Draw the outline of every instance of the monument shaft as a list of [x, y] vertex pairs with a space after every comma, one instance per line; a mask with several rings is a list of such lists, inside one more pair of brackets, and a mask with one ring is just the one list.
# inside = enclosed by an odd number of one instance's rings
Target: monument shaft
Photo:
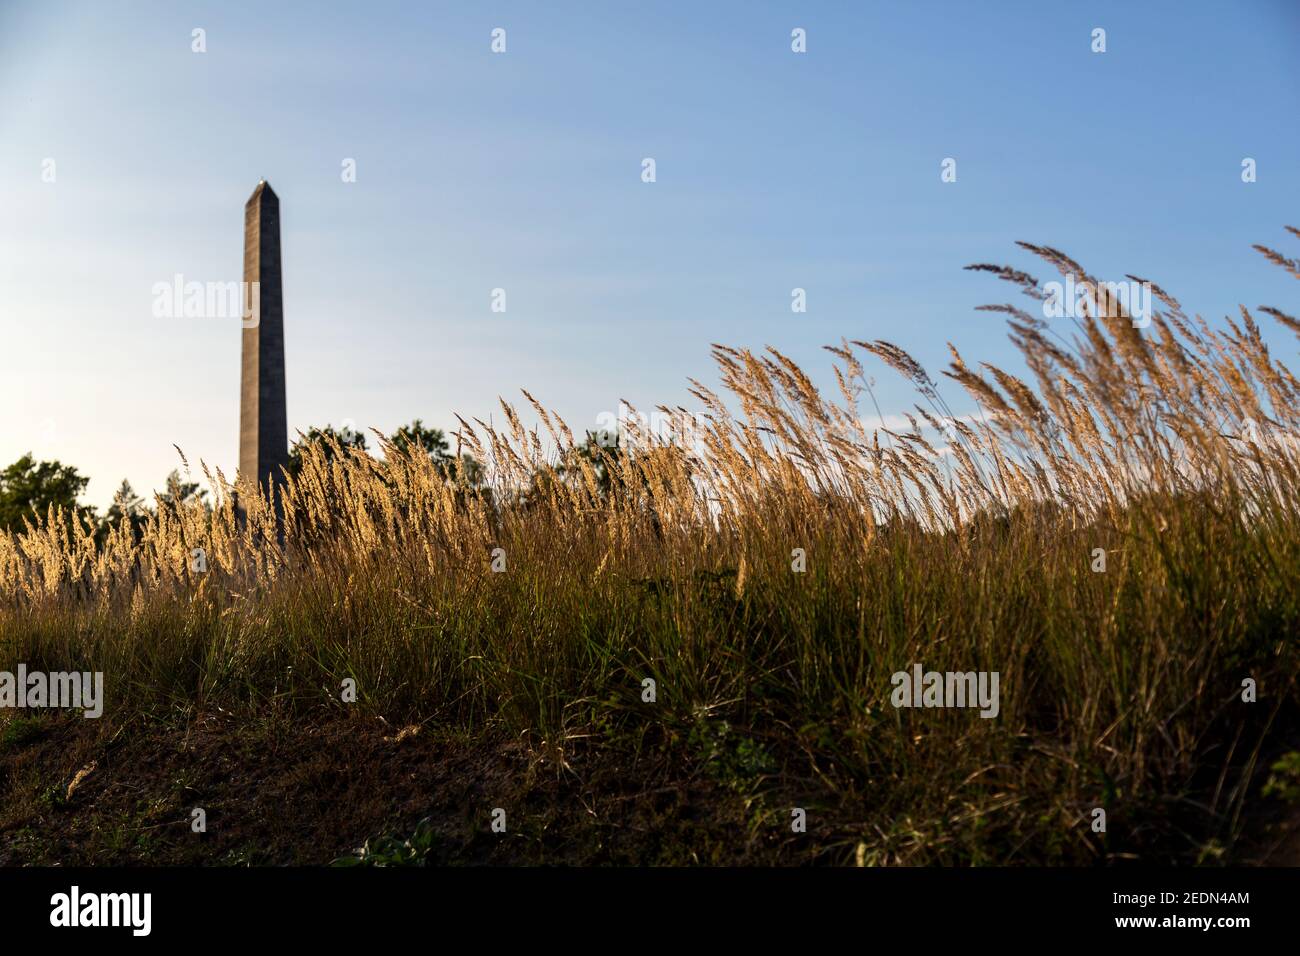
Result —
[[245, 205], [245, 243], [244, 266], [245, 295], [256, 300], [245, 304], [246, 313], [255, 308], [253, 316], [245, 319], [242, 337], [240, 448], [239, 481], [262, 488], [281, 483], [288, 458], [279, 200], [268, 183], [261, 182]]

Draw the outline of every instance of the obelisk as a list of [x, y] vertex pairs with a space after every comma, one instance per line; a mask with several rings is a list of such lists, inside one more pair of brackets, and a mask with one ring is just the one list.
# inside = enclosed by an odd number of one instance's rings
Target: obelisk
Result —
[[261, 180], [245, 206], [244, 292], [245, 304], [242, 339], [239, 482], [251, 488], [254, 481], [262, 491], [283, 481], [281, 470], [288, 462], [279, 199], [269, 184]]

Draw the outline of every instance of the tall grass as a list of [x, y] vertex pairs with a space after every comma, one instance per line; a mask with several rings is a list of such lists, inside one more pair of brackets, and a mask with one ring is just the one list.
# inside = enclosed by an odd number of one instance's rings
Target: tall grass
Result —
[[[1271, 728], [1296, 708], [1296, 626], [1300, 618], [1300, 381], [1266, 347], [1250, 310], [1213, 328], [1157, 287], [1158, 308], [1145, 329], [1102, 293], [1066, 339], [1038, 315], [1044, 287], [1017, 269], [978, 265], [1028, 295], [1029, 307], [999, 304], [1030, 375], [968, 364], [956, 350], [945, 373], [980, 411], [956, 417], [926, 370], [894, 343], [850, 340], [832, 347], [838, 391], [828, 399], [786, 355], [714, 346], [722, 390], [691, 383], [700, 415], [666, 406], [677, 440], [635, 430], [627, 445], [583, 455], [568, 426], [524, 393], [540, 424], [533, 430], [504, 402], [505, 427], [462, 421], [458, 439], [489, 467], [487, 488], [458, 483], [417, 450], [383, 444], [384, 458], [318, 445], [275, 505], [210, 474], [215, 508], [166, 501], [137, 536], [125, 522], [98, 545], [92, 531], [54, 513], [20, 533], [0, 535], [0, 666], [105, 671], [109, 711], [167, 713], [221, 706], [337, 708], [346, 677], [360, 689], [354, 711], [515, 734], [558, 761], [593, 737], [687, 747], [721, 727], [748, 740], [754, 791], [802, 795], [824, 810], [827, 845], [875, 862], [1093, 860], [1175, 842], [1195, 856], [1208, 836], [1230, 841]], [[999, 671], [1003, 698], [996, 720], [965, 710], [900, 710], [890, 706], [891, 675], [918, 662], [930, 670]], [[877, 426], [866, 359], [882, 361], [916, 385], [918, 401], [908, 429]], [[1060, 251], [1023, 246], [1075, 282], [1097, 282]], [[1110, 834], [1090, 830], [1092, 807], [1111, 810]], [[1268, 258], [1300, 279], [1299, 262], [1258, 246]], [[1258, 309], [1299, 334], [1300, 322], [1274, 308]], [[1242, 702], [1244, 679], [1258, 681], [1259, 702]], [[191, 570], [193, 549], [205, 551], [207, 572]], [[644, 679], [656, 681], [656, 701], [642, 700]]]

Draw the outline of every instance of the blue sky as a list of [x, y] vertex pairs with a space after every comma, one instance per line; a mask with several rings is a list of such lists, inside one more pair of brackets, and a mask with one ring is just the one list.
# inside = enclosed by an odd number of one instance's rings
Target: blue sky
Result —
[[[264, 176], [282, 198], [289, 429], [346, 422], [388, 430], [415, 417], [450, 428], [454, 412], [485, 417], [524, 386], [582, 433], [624, 398], [643, 408], [688, 402], [686, 378], [713, 379], [708, 343], [780, 348], [830, 385], [824, 343], [885, 337], [911, 351], [937, 378], [952, 340], [969, 359], [1014, 364], [1001, 323], [973, 307], [1006, 299], [1009, 287], [961, 268], [971, 262], [1007, 262], [1052, 279], [1014, 240], [1054, 244], [1103, 277], [1149, 276], [1208, 318], [1265, 303], [1296, 313], [1298, 286], [1248, 248], [1256, 241], [1291, 250], [1281, 226], [1300, 223], [1300, 3], [606, 3], [85, 3], [0, 1], [0, 465], [28, 451], [73, 464], [93, 478], [86, 499], [102, 507], [124, 476], [142, 491], [157, 488], [178, 459], [172, 445], [233, 475], [238, 453], [239, 322], [153, 317], [151, 287], [172, 277], [223, 282], [241, 278], [243, 201]], [[887, 412], [910, 406], [909, 388], [876, 370]], [[807, 289], [808, 312], [790, 312], [792, 288]], [[792, 28], [807, 30], [807, 54], [790, 51]], [[943, 158], [957, 159], [957, 183], [940, 182]], [[1280, 358], [1294, 357], [1295, 340], [1272, 334]], [[1242, 158], [1257, 160], [1258, 182], [1241, 182]], [[491, 312], [491, 289], [507, 290], [507, 312]], [[490, 32], [506, 29], [507, 53], [492, 54]], [[1090, 52], [1093, 28], [1107, 30], [1107, 52]], [[641, 182], [642, 158], [656, 159], [657, 182]], [[207, 53], [190, 52], [193, 29], [206, 30]], [[972, 406], [954, 387], [944, 390], [958, 413]], [[357, 182], [341, 179], [343, 159], [356, 159]], [[44, 160], [55, 160], [56, 181], [43, 181]]]

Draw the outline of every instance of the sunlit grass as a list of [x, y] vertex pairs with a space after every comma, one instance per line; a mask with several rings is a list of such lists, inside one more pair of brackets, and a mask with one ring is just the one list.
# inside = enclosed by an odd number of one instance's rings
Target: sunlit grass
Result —
[[[165, 715], [218, 706], [324, 708], [513, 734], [562, 764], [569, 749], [595, 737], [620, 747], [663, 746], [706, 761], [746, 794], [805, 795], [822, 822], [814, 839], [845, 863], [1091, 861], [1148, 850], [1194, 855], [1196, 839], [1233, 836], [1270, 732], [1295, 715], [1295, 637], [1300, 619], [1300, 383], [1266, 349], [1248, 312], [1217, 331], [1190, 318], [1160, 289], [1160, 309], [1144, 330], [1123, 314], [1078, 319], [1072, 342], [1031, 312], [1002, 306], [1033, 378], [970, 368], [956, 352], [949, 372], [982, 414], [956, 419], [928, 374], [897, 346], [877, 341], [835, 345], [841, 394], [828, 401], [785, 356], [715, 347], [725, 395], [694, 384], [702, 415], [688, 442], [633, 435], [631, 445], [581, 454], [568, 428], [535, 403], [536, 431], [505, 404], [506, 429], [466, 423], [458, 438], [488, 466], [486, 486], [457, 484], [418, 451], [385, 447], [384, 458], [317, 445], [284, 494], [280, 526], [267, 502], [245, 494], [243, 520], [224, 476], [211, 476], [215, 510], [192, 503], [160, 507], [138, 537], [124, 524], [102, 544], [58, 514], [19, 535], [0, 535], [0, 666], [104, 671], [109, 709]], [[897, 710], [889, 704], [890, 676], [917, 663], [938, 671], [998, 671], [1003, 692], [996, 720], [968, 710]], [[872, 427], [857, 405], [868, 386], [864, 355], [881, 359], [918, 386], [917, 427], [902, 433]], [[1064, 274], [1086, 273], [1054, 250], [1032, 249]], [[993, 270], [1040, 299], [1037, 283], [1021, 272]], [[1108, 833], [1091, 832], [1092, 809], [1109, 811]], [[1243, 680], [1257, 682], [1258, 702], [1242, 702]], [[1297, 275], [1297, 263], [1269, 250], [1268, 257]], [[343, 702], [346, 680], [356, 681], [357, 703]], [[192, 570], [193, 549], [203, 549], [206, 571]]]

